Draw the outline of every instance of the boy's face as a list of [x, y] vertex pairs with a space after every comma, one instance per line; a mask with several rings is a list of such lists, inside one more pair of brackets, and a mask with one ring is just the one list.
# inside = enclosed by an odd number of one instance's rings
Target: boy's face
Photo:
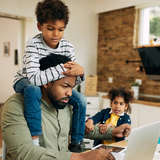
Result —
[[39, 22], [38, 24], [38, 28], [40, 32], [41, 30], [43, 37], [43, 38], [45, 42], [49, 47], [53, 48], [57, 48], [57, 46], [59, 42], [63, 36], [65, 27], [65, 24], [63, 20], [58, 20], [54, 21], [47, 21], [47, 22], [42, 24], [42, 26]]
[[126, 110], [127, 110], [128, 106], [128, 104], [126, 104], [123, 97], [117, 96], [119, 97], [115, 97], [115, 98], [111, 103], [112, 112], [116, 114], [116, 115], [120, 115], [121, 114]]

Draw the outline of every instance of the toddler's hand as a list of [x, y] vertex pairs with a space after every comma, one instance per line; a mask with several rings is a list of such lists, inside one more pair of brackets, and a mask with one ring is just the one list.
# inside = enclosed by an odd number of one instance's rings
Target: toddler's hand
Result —
[[93, 121], [92, 119], [88, 119], [85, 124], [85, 129], [87, 134], [88, 133], [94, 130], [94, 126]]
[[70, 76], [83, 76], [84, 72], [84, 71], [83, 67], [78, 64], [79, 63], [73, 62], [68, 62], [64, 64], [64, 66], [67, 70], [68, 71], [62, 73], [65, 75]]

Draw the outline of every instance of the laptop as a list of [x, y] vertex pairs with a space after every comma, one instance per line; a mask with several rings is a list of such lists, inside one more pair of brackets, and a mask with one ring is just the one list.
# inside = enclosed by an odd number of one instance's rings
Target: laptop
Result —
[[158, 139], [160, 135], [160, 121], [156, 122], [142, 126], [138, 128], [136, 128], [132, 130], [130, 135], [128, 138], [128, 146], [124, 158], [126, 160], [151, 160], [153, 159], [157, 144], [158, 144]]
[[[132, 129], [130, 136], [128, 138], [128, 145], [126, 148], [118, 147], [117, 149], [115, 148], [112, 153], [115, 156], [116, 160], [151, 160], [153, 159], [157, 144], [158, 144], [158, 139], [160, 136], [160, 121], [156, 122], [142, 126], [138, 128]], [[93, 148], [98, 148], [103, 146], [103, 144]], [[111, 147], [115, 147], [113, 146], [109, 146], [109, 148]], [[114, 151], [115, 149], [115, 153]]]

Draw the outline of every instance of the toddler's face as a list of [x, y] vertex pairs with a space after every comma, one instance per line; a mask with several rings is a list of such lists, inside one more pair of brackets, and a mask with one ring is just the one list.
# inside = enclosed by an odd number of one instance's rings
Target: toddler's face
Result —
[[122, 114], [126, 109], [127, 111], [128, 105], [129, 104], [126, 104], [123, 97], [118, 97], [120, 96], [116, 97], [115, 98], [111, 103], [112, 112], [116, 114], [117, 115]]

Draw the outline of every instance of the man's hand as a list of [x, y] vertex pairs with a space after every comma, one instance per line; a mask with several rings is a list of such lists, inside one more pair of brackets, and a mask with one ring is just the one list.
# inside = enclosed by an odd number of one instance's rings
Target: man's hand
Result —
[[84, 72], [84, 71], [83, 67], [78, 64], [75, 62], [68, 62], [64, 64], [64, 67], [68, 70], [65, 72], [63, 72], [64, 75], [69, 76], [83, 76]]
[[94, 126], [93, 121], [92, 119], [88, 119], [85, 124], [85, 129], [86, 133], [88, 133], [94, 130]]
[[131, 128], [132, 127], [128, 124], [123, 124], [113, 129], [112, 134], [113, 137], [117, 137], [121, 138], [122, 137], [126, 137], [130, 134]]
[[97, 149], [87, 152], [83, 152], [78, 154], [74, 153], [72, 153], [71, 158], [71, 160], [78, 160], [76, 159], [83, 160], [115, 160], [114, 156], [109, 152], [113, 151], [111, 149], [107, 149], [101, 148], [102, 149]]
[[99, 126], [99, 132], [102, 134], [106, 133], [106, 132], [109, 127], [113, 127], [113, 126], [105, 124], [101, 124], [97, 125]]

